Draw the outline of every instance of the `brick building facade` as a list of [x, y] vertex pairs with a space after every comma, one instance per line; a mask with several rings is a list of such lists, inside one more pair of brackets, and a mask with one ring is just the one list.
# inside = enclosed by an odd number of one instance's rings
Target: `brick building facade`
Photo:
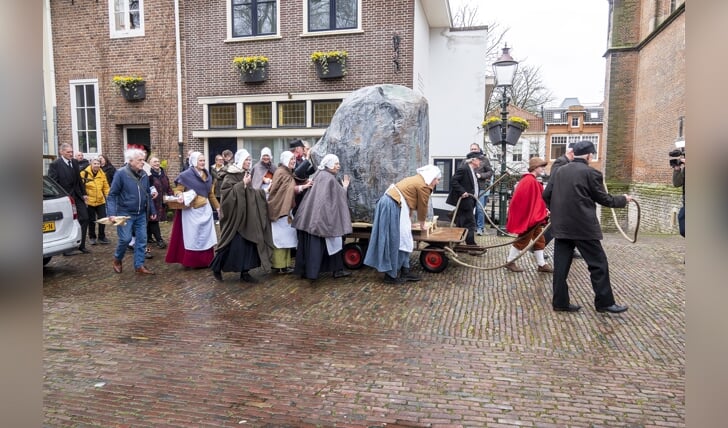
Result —
[[[257, 160], [263, 147], [271, 147], [275, 160], [292, 138], [302, 138], [314, 144], [324, 132], [339, 103], [349, 93], [364, 86], [387, 83], [405, 86], [426, 97], [434, 113], [430, 118], [430, 132], [438, 138], [434, 146], [437, 155], [453, 151], [442, 135], [464, 140], [465, 130], [452, 124], [467, 117], [483, 118], [484, 75], [477, 76], [485, 67], [482, 51], [487, 37], [487, 27], [452, 30], [448, 0], [363, 1], [340, 2], [336, 13], [319, 7], [325, 2], [298, 2], [271, 0], [208, 2], [201, 0], [132, 0], [50, 2], [49, 21], [55, 93], [51, 94], [57, 104], [59, 142], [70, 142], [88, 158], [106, 153], [115, 165], [123, 164], [123, 151], [131, 144], [142, 145], [167, 163], [170, 176], [177, 176], [189, 149], [202, 151], [210, 161], [221, 150], [246, 148]], [[312, 52], [340, 50], [348, 51], [347, 75], [338, 79], [319, 79], [310, 58]], [[243, 83], [233, 64], [234, 57], [258, 55], [269, 57], [268, 80], [255, 84]], [[118, 76], [140, 76], [146, 81], [146, 99], [134, 102], [124, 100], [111, 79]], [[443, 75], [457, 84], [443, 87], [440, 81]], [[470, 114], [456, 114], [458, 108]]]
[[[149, 1], [145, 4], [142, 22], [135, 22], [126, 29], [123, 24], [129, 24], [128, 19], [120, 25], [110, 25], [112, 13], [108, 1], [50, 2], [50, 8], [58, 124], [58, 141], [71, 143], [88, 157], [94, 157], [101, 153], [107, 154], [116, 166], [123, 164], [123, 152], [129, 144], [142, 145], [162, 159], [176, 159], [178, 134], [177, 119], [177, 92], [174, 19], [174, 3], [166, 1]], [[146, 82], [146, 100], [133, 102], [126, 101], [111, 80], [118, 75], [143, 77]]]
[[[610, 16], [608, 46], [606, 54], [606, 76], [604, 129], [606, 150], [604, 171], [611, 193], [629, 192], [638, 198], [642, 211], [640, 230], [654, 232], [676, 232], [675, 215], [681, 204], [681, 190], [671, 186], [672, 169], [668, 166], [668, 152], [674, 148], [677, 140], [684, 139], [686, 106], [685, 30], [685, 0], [634, 0], [616, 1], [610, 0]], [[636, 219], [636, 211], [630, 206], [629, 223], [634, 226]]]

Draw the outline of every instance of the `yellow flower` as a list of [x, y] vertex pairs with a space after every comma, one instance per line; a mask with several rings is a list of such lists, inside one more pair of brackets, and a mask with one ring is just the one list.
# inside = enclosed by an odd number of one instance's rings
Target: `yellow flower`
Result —
[[521, 117], [513, 116], [514, 117], [510, 117], [508, 121], [514, 123], [518, 124], [522, 126], [524, 130], [528, 128], [529, 126], [529, 122]]
[[118, 87], [127, 89], [135, 86], [145, 81], [142, 77], [134, 76], [113, 76], [113, 83]]
[[346, 74], [346, 61], [348, 56], [348, 52], [341, 50], [336, 50], [334, 51], [326, 51], [328, 52], [319, 51], [313, 52], [310, 57], [310, 59], [314, 64], [318, 63], [320, 65], [323, 75], [328, 74], [328, 62], [334, 60], [340, 63], [342, 67], [342, 71], [345, 76]]
[[259, 68], [264, 68], [268, 65], [269, 59], [264, 56], [248, 56], [246, 57], [235, 57], [233, 60], [233, 67], [237, 69], [243, 73], [248, 73]]

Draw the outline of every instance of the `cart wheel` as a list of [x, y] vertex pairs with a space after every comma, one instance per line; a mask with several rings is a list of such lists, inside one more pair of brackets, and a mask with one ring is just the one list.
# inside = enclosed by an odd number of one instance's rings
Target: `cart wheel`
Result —
[[444, 271], [447, 267], [449, 263], [449, 260], [443, 251], [434, 251], [431, 249], [441, 249], [441, 247], [435, 246], [429, 246], [420, 252], [420, 263], [427, 272], [438, 273]]
[[359, 244], [355, 243], [349, 243], [343, 246], [343, 257], [345, 266], [349, 269], [359, 269], [363, 264], [363, 260], [364, 256], [362, 248]]

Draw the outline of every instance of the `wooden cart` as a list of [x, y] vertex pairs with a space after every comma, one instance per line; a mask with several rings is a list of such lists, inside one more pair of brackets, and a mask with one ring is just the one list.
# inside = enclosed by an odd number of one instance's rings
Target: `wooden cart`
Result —
[[[414, 251], [420, 251], [420, 263], [427, 272], [438, 273], [444, 271], [449, 263], [445, 248], [447, 247], [456, 252], [466, 252], [472, 255], [478, 255], [486, 253], [485, 247], [464, 244], [468, 229], [456, 227], [447, 227], [437, 226], [436, 223], [427, 223], [427, 227], [424, 231], [419, 228], [419, 224], [413, 224], [412, 229], [414, 244]], [[344, 263], [348, 269], [359, 269], [363, 264], [364, 257], [366, 253], [372, 229], [372, 224], [355, 222], [352, 233], [346, 236], [343, 251]]]

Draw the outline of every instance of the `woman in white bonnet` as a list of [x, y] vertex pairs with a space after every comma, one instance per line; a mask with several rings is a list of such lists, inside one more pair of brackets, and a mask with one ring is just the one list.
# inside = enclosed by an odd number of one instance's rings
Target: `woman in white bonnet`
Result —
[[321, 272], [333, 272], [334, 279], [352, 274], [344, 269], [343, 256], [343, 236], [352, 232], [352, 226], [347, 193], [350, 181], [349, 176], [345, 174], [341, 183], [335, 178], [341, 167], [337, 155], [327, 154], [321, 161], [313, 178], [311, 188], [306, 192], [291, 225], [298, 231], [298, 240], [294, 273], [311, 280], [316, 280]]
[[425, 228], [425, 223], [430, 197], [442, 176], [439, 168], [433, 165], [426, 165], [417, 169], [417, 174], [406, 178], [390, 186], [385, 193], [378, 201], [375, 209], [372, 232], [364, 261], [365, 264], [385, 273], [383, 280], [386, 283], [401, 284], [407, 281], [420, 281], [420, 277], [410, 272], [409, 260], [414, 247], [411, 226], [410, 211], [416, 211], [421, 230]]
[[168, 263], [179, 263], [186, 267], [193, 268], [203, 268], [208, 266], [214, 255], [214, 247], [217, 242], [217, 237], [214, 226], [213, 210], [219, 209], [219, 204], [214, 194], [212, 178], [205, 166], [205, 156], [201, 153], [196, 151], [190, 154], [190, 168], [182, 171], [174, 181], [175, 187], [173, 191], [180, 201], [184, 200], [183, 193], [191, 194], [190, 190], [194, 190], [196, 196], [187, 203], [188, 208], [176, 210], [167, 252], [165, 260]]
[[272, 258], [272, 265], [273, 271], [283, 275], [293, 272], [291, 268], [291, 248], [297, 248], [297, 231], [290, 224], [293, 218], [292, 213], [296, 203], [296, 196], [311, 187], [311, 183], [307, 182], [297, 186], [293, 173], [296, 159], [294, 154], [290, 151], [283, 151], [280, 156], [280, 163], [274, 174], [269, 190], [268, 203], [268, 212], [275, 247]]
[[210, 267], [216, 280], [222, 281], [222, 272], [240, 272], [240, 282], [256, 283], [260, 281], [249, 273], [250, 270], [262, 266], [264, 270], [270, 269], [270, 260], [273, 248], [270, 223], [268, 219], [266, 196], [263, 190], [253, 188], [251, 184], [251, 156], [246, 150], [242, 149], [236, 152], [233, 163], [221, 172], [221, 198], [222, 202], [220, 220], [220, 240]]

